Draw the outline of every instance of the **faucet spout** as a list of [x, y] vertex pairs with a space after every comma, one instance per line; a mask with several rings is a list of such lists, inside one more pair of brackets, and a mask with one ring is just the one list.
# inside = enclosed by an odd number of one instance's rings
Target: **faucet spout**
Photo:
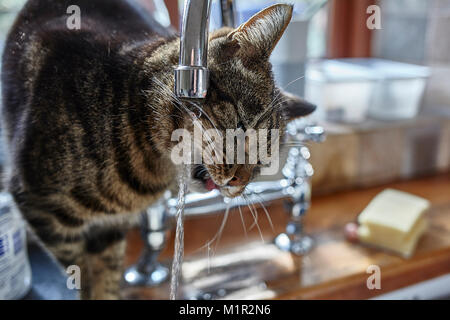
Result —
[[209, 34], [209, 21], [211, 5], [212, 0], [186, 0], [184, 9], [180, 41], [180, 51], [179, 64], [175, 71], [175, 88], [174, 86], [175, 95], [182, 98], [205, 98], [207, 93], [209, 82], [209, 72], [207, 66], [208, 36]]

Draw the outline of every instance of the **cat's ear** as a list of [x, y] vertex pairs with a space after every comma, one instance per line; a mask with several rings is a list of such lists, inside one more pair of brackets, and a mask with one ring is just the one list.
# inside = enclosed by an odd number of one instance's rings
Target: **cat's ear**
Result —
[[285, 4], [276, 4], [265, 9], [256, 14], [247, 21], [228, 34], [228, 38], [235, 48], [240, 48], [246, 55], [251, 56], [259, 55], [268, 58], [286, 29], [291, 19], [292, 15], [293, 6]]
[[281, 107], [283, 113], [285, 117], [288, 121], [297, 118], [306, 116], [310, 114], [316, 110], [316, 106], [315, 105], [304, 100], [294, 95], [278, 89], [279, 90], [280, 98], [279, 98], [282, 103]]

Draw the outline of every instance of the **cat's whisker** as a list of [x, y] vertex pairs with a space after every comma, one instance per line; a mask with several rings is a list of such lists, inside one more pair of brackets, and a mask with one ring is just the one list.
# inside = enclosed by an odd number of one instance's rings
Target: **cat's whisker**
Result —
[[271, 218], [269, 213], [264, 204], [262, 201], [263, 200], [261, 196], [257, 194], [255, 194], [256, 196], [260, 198], [260, 200], [258, 200], [259, 203], [263, 209], [265, 213], [269, 223], [273, 232], [275, 232], [275, 229]]
[[257, 116], [255, 120], [253, 120], [252, 125], [255, 126], [261, 121], [268, 115], [272, 114], [275, 110], [277, 110], [279, 106], [283, 105], [288, 99], [283, 96], [280, 96], [281, 92], [281, 90], [272, 100], [264, 112]]
[[165, 84], [161, 81], [155, 77], [151, 78], [155, 84], [169, 97], [173, 100], [174, 104], [175, 107], [182, 112], [184, 111], [193, 121], [196, 120], [192, 117], [191, 113], [181, 100], [177, 97], [175, 95], [171, 89]]
[[304, 76], [306, 75], [303, 75], [291, 81], [287, 84], [282, 87], [281, 89], [284, 90], [288, 88], [289, 86], [298, 81], [306, 77]]
[[209, 121], [215, 130], [221, 135], [220, 131], [218, 130], [216, 125], [215, 124], [215, 123], [209, 116], [197, 103], [193, 102], [190, 103], [197, 108]]
[[254, 219], [254, 221], [253, 223], [248, 230], [251, 230], [255, 225], [263, 242], [264, 240], [258, 221], [258, 216], [257, 212], [253, 212], [254, 208], [246, 195], [243, 195], [246, 201], [247, 201], [247, 205]]
[[300, 147], [304, 146], [309, 147], [310, 147], [314, 144], [311, 142], [306, 141], [302, 141], [300, 142], [283, 142], [279, 144], [282, 146]]
[[[285, 96], [282, 95], [282, 91], [289, 87], [289, 86], [305, 77], [304, 75], [301, 76], [291, 81], [286, 85], [280, 88], [282, 89], [282, 90], [278, 90], [277, 94], [275, 96], [269, 104], [268, 109], [269, 110], [277, 109], [285, 103], [285, 102], [289, 100], [283, 97]], [[276, 100], [280, 98], [285, 100], [278, 101]], [[262, 118], [266, 112], [265, 112], [259, 117]]]
[[[159, 80], [160, 79], [153, 78], [155, 84], [166, 94], [170, 97], [171, 97], [174, 103], [174, 106], [183, 113], [184, 112], [190, 117], [193, 123], [193, 125], [200, 129], [202, 133], [202, 137], [204, 135], [208, 141], [212, 143], [212, 139], [208, 132], [204, 130], [203, 125], [198, 119], [193, 116], [191, 111], [187, 108], [181, 100], [175, 96], [170, 88]], [[209, 163], [214, 163], [214, 162], [211, 156], [207, 159], [211, 162]], [[203, 141], [199, 142], [203, 145]]]
[[228, 204], [228, 205], [225, 212], [224, 217], [222, 224], [218, 233], [218, 236], [216, 240], [215, 248], [215, 252], [217, 252], [217, 248], [223, 233], [223, 231], [225, 227], [229, 214], [230, 208], [230, 204]]
[[208, 242], [197, 250], [201, 250], [205, 248], [205, 247], [208, 248], [209, 251], [211, 246], [214, 242], [216, 243], [214, 249], [214, 255], [217, 248], [218, 244], [222, 235], [224, 229], [228, 218], [230, 209], [230, 205], [228, 204], [224, 214], [224, 217], [218, 231], [214, 236], [213, 238], [208, 241], [206, 241]]
[[[211, 151], [206, 153], [202, 151], [202, 157], [203, 157], [207, 156], [205, 160], [206, 160], [210, 163], [207, 163], [208, 165], [215, 166], [215, 162], [213, 157], [212, 156], [212, 152], [210, 152], [216, 150], [209, 144], [205, 144], [207, 145], [203, 147], [207, 150], [204, 151]], [[201, 141], [197, 141], [197, 144], [204, 145], [203, 142], [204, 142], [203, 139]], [[194, 140], [194, 146], [196, 141], [196, 140]], [[200, 128], [201, 130], [203, 129], [201, 128]], [[194, 125], [196, 125], [195, 123]], [[193, 138], [195, 139], [195, 137]], [[203, 151], [203, 148], [202, 149]]]
[[276, 104], [272, 106], [272, 109], [277, 110], [281, 108], [279, 107], [282, 107], [285, 103], [289, 101], [289, 99], [285, 99], [281, 101], [280, 101]]
[[243, 215], [241, 208], [241, 205], [238, 205], [238, 207], [239, 213], [243, 228], [244, 234], [247, 239], [247, 236], [248, 238], [247, 231]]
[[[287, 100], [282, 94], [281, 96], [281, 92], [280, 90], [277, 94], [272, 100], [269, 105], [270, 108], [272, 108], [275, 103], [277, 103], [281, 101], [285, 101]], [[282, 100], [283, 99], [285, 100]]]

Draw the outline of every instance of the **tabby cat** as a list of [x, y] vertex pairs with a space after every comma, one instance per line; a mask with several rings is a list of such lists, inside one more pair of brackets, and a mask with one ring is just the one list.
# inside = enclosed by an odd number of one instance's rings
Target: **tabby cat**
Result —
[[[9, 34], [3, 54], [2, 84], [3, 88], [2, 127], [8, 159], [3, 181], [34, 233], [63, 266], [78, 265], [81, 270], [81, 299], [118, 299], [125, 247], [124, 232], [137, 221], [138, 214], [160, 197], [165, 190], [176, 187], [177, 167], [171, 162], [170, 151], [174, 146], [170, 134], [177, 128], [192, 128], [192, 114], [196, 115], [204, 128], [214, 127], [223, 132], [228, 128], [271, 128], [283, 129], [288, 119], [309, 114], [315, 107], [293, 96], [288, 96], [274, 85], [269, 56], [291, 19], [292, 9], [291, 5], [275, 5], [263, 10], [237, 29], [223, 28], [213, 33], [209, 38], [208, 65], [210, 72], [210, 87], [207, 97], [195, 104], [184, 103], [173, 96], [174, 70], [179, 58], [179, 38], [139, 10], [131, 0], [29, 0], [19, 14]], [[231, 197], [239, 195], [256, 173], [260, 164], [222, 165], [197, 165], [192, 167], [192, 184], [215, 187]], [[67, 7], [77, 5], [81, 10], [81, 28], [73, 31], [67, 27]]]

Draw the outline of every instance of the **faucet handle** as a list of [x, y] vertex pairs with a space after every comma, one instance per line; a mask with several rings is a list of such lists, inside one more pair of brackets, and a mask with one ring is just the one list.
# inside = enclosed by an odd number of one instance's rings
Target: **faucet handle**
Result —
[[144, 242], [144, 248], [137, 263], [129, 267], [123, 274], [123, 281], [130, 286], [156, 286], [167, 280], [169, 276], [169, 269], [158, 261], [159, 253], [165, 248], [168, 226], [168, 215], [166, 206], [166, 202], [171, 192], [166, 192], [157, 202], [146, 210], [141, 215], [141, 231]]
[[285, 202], [286, 208], [288, 210], [290, 220], [286, 227], [286, 231], [278, 235], [274, 240], [275, 245], [282, 250], [291, 252], [296, 255], [303, 255], [309, 252], [313, 246], [313, 239], [303, 233], [303, 218], [310, 206], [311, 198], [311, 189], [310, 180], [314, 173], [313, 167], [309, 162], [310, 154], [309, 149], [301, 143], [307, 141], [321, 142], [324, 138], [324, 129], [320, 126], [308, 124], [303, 120], [294, 120], [288, 124], [287, 131], [289, 138], [299, 143], [297, 146], [290, 148], [285, 166], [283, 167], [282, 172], [286, 179], [285, 188], [285, 194], [289, 195], [290, 200]]
[[304, 146], [299, 146], [290, 148], [286, 162], [282, 170], [284, 177], [288, 179], [293, 183], [297, 185], [303, 184], [304, 182], [309, 180], [313, 176], [314, 172], [312, 165], [309, 163], [310, 153], [308, 148]]
[[323, 142], [325, 138], [325, 131], [323, 127], [316, 124], [307, 123], [305, 119], [297, 119], [288, 123], [287, 128], [287, 133], [290, 138], [296, 141], [305, 142], [310, 142], [308, 141], [317, 142]]
[[325, 138], [325, 135], [324, 128], [320, 126], [316, 125], [312, 125], [304, 128], [302, 133], [304, 141], [323, 142]]

